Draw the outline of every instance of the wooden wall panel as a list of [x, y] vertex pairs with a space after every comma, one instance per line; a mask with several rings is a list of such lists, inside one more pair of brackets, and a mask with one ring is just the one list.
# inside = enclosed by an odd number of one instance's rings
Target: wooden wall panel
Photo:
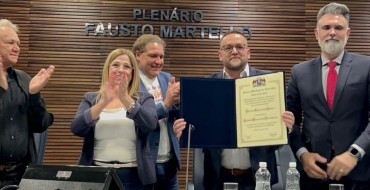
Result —
[[[85, 23], [95, 23], [102, 22], [105, 26], [109, 23], [116, 24], [152, 24], [157, 35], [159, 25], [188, 26], [210, 26], [227, 28], [231, 26], [238, 27], [248, 26], [252, 31], [252, 38], [249, 42], [252, 54], [250, 64], [258, 68], [278, 71], [282, 70], [286, 72], [286, 80], [290, 75], [290, 69], [292, 65], [318, 56], [320, 52], [313, 31], [316, 25], [316, 15], [319, 8], [331, 1], [286, 0], [284, 1], [266, 0], [199, 1], [195, 0], [184, 0], [138, 1], [134, 0], [118, 1], [92, 0], [25, 0], [23, 1], [0, 1], [0, 18], [8, 18], [20, 26], [21, 54], [17, 67], [26, 71], [32, 75], [51, 64], [56, 65], [56, 71], [48, 85], [42, 92], [49, 108], [55, 115], [55, 122], [49, 130], [49, 135], [44, 164], [75, 164], [81, 151], [82, 139], [71, 134], [70, 129], [70, 123], [85, 92], [98, 90], [100, 83], [101, 68], [108, 53], [118, 47], [131, 48], [136, 36], [125, 37], [85, 36]], [[165, 39], [167, 45], [164, 70], [169, 72], [178, 78], [182, 76], [191, 76], [202, 77], [222, 70], [222, 65], [218, 59], [218, 39], [193, 39], [175, 38]], [[369, 14], [370, 6], [369, 1], [337, 1], [346, 3], [351, 11], [351, 21], [350, 26], [353, 31], [346, 47], [353, 52], [369, 55], [370, 43], [370, 20], [366, 18]], [[149, 10], [154, 9], [175, 9], [201, 10], [205, 18], [199, 23], [163, 21], [133, 20], [132, 10], [136, 8]], [[179, 175], [182, 190], [185, 183], [185, 150], [182, 154], [183, 158], [182, 170]]]

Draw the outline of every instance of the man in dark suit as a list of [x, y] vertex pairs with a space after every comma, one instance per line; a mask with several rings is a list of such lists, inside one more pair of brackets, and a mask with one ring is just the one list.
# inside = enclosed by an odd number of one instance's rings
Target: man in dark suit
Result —
[[[321, 48], [321, 55], [314, 59], [295, 65], [292, 70], [287, 92], [287, 102], [288, 110], [292, 111], [296, 119], [296, 124], [290, 136], [290, 144], [293, 151], [301, 162], [304, 170], [301, 176], [301, 190], [327, 190], [330, 183], [343, 183], [346, 190], [370, 189], [369, 181], [370, 177], [370, 127], [369, 123], [370, 89], [370, 57], [358, 55], [347, 52], [344, 48], [351, 31], [349, 27], [349, 10], [345, 4], [331, 3], [321, 8], [317, 16], [317, 26], [315, 30], [315, 35]], [[303, 124], [300, 130], [303, 115]]]
[[[255, 190], [255, 180], [254, 176], [259, 167], [259, 162], [267, 162], [267, 167], [271, 174], [271, 185], [278, 181], [275, 153], [277, 146], [264, 146], [262, 147], [243, 148], [233, 149], [205, 148], [203, 151], [204, 153], [204, 176], [203, 185], [206, 190], [222, 190], [224, 182], [236, 182], [240, 190]], [[248, 61], [250, 57], [250, 50], [247, 44], [247, 38], [241, 33], [237, 31], [232, 31], [225, 34], [220, 43], [219, 58], [224, 67], [223, 72], [217, 73], [211, 76], [214, 78], [225, 78], [232, 79], [269, 73], [269, 71], [259, 70], [249, 66]], [[186, 123], [183, 119], [177, 119], [174, 124], [174, 130], [179, 138], [186, 124]], [[282, 115], [283, 120], [289, 129], [294, 122], [294, 118], [292, 112], [285, 112]]]

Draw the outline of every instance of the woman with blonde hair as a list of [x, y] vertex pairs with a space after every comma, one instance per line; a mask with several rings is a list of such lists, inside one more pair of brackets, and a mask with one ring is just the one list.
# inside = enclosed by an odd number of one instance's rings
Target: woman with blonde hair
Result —
[[152, 184], [156, 182], [155, 163], [153, 159], [149, 148], [148, 137], [151, 131], [155, 129], [157, 125], [157, 118], [156, 109], [153, 97], [148, 93], [138, 92], [140, 80], [136, 60], [131, 51], [126, 49], [116, 49], [109, 54], [105, 62], [102, 73], [102, 78], [100, 90], [96, 92], [87, 92], [80, 104], [75, 117], [71, 125], [71, 130], [73, 134], [84, 138], [84, 142], [79, 163], [81, 165], [91, 165], [113, 167], [118, 168], [117, 173], [120, 178], [122, 183], [126, 190], [145, 190], [154, 188]]

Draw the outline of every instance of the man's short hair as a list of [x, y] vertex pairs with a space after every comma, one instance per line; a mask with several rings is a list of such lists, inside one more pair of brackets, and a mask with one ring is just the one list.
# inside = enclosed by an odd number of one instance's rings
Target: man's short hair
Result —
[[334, 14], [334, 15], [338, 14], [343, 15], [346, 20], [347, 20], [347, 24], [349, 25], [350, 16], [349, 13], [349, 8], [344, 4], [337, 3], [333, 2], [326, 5], [320, 9], [317, 15], [317, 23], [321, 18], [321, 17], [327, 14]]
[[141, 36], [134, 42], [133, 48], [132, 46], [132, 51], [135, 55], [137, 51], [141, 53], [146, 51], [146, 45], [149, 43], [156, 43], [161, 44], [165, 49], [166, 44], [164, 40], [159, 37], [160, 36], [149, 34], [145, 34]]
[[17, 33], [19, 32], [18, 26], [14, 24], [10, 21], [7, 19], [0, 19], [0, 28], [3, 27], [8, 27], [12, 29]]

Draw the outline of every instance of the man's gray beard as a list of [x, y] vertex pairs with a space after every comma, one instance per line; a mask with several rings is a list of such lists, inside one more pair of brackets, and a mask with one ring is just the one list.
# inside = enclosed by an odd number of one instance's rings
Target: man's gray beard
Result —
[[344, 48], [347, 41], [347, 39], [346, 38], [344, 42], [333, 40], [329, 40], [328, 42], [324, 41], [323, 42], [319, 42], [319, 44], [323, 52], [325, 52], [329, 54], [336, 54], [342, 51], [343, 51]]

